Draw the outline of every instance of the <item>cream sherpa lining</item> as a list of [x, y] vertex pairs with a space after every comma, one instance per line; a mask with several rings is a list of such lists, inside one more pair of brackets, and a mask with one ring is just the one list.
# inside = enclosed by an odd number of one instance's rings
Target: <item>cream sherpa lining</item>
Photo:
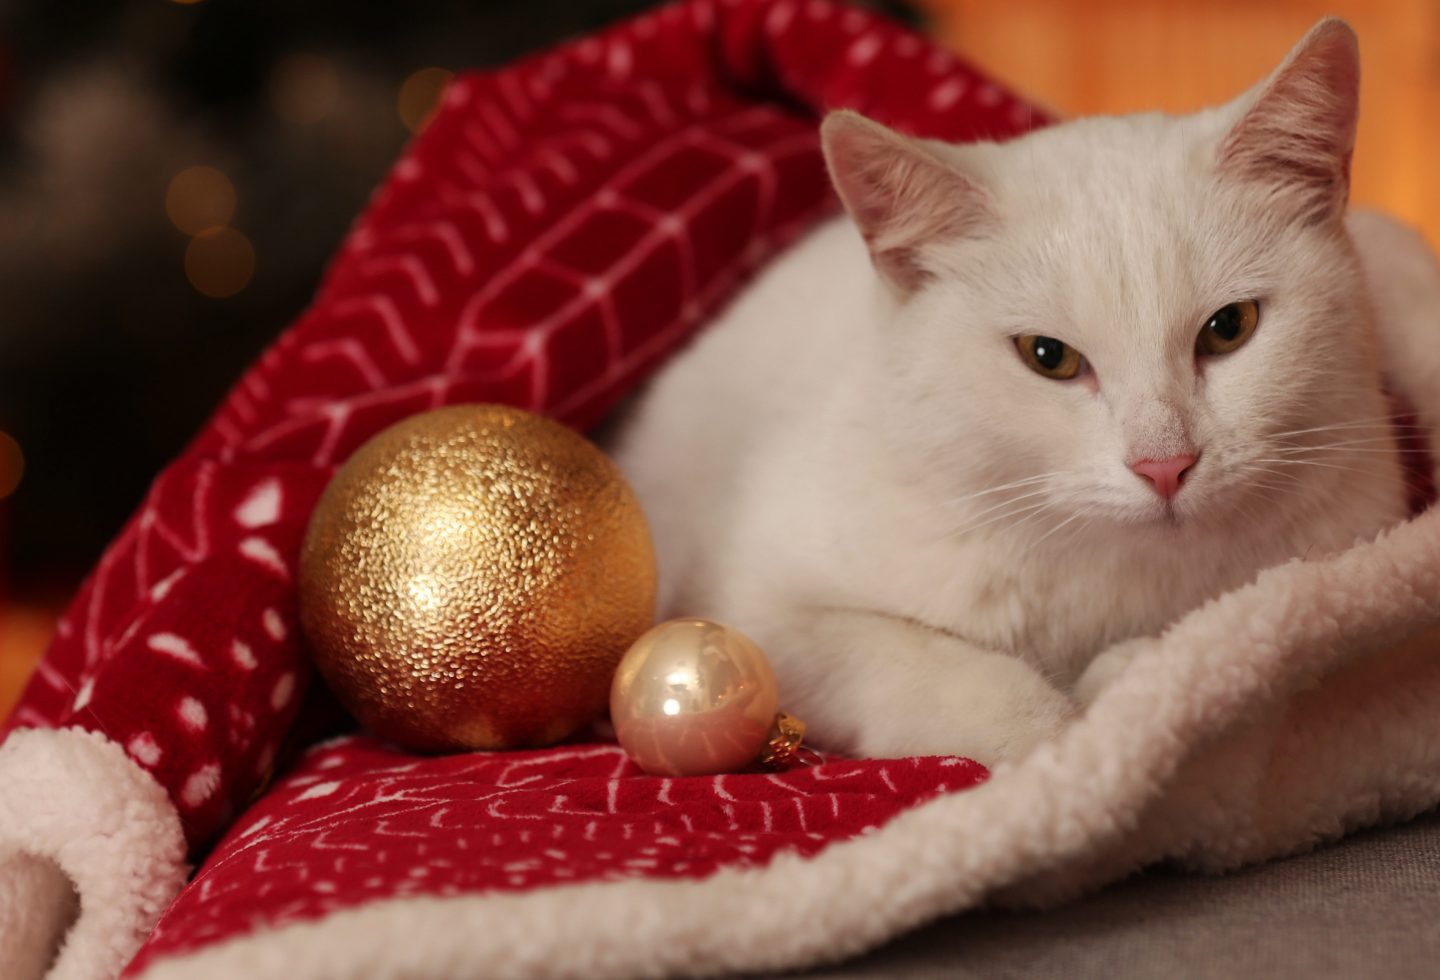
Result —
[[1440, 658], [1434, 655], [1440, 620], [1440, 511], [1433, 511], [1379, 538], [1325, 561], [1289, 563], [1189, 615], [1162, 638], [1144, 643], [1129, 668], [1063, 736], [977, 788], [923, 804], [861, 839], [832, 846], [810, 860], [784, 856], [761, 869], [724, 871], [701, 881], [642, 881], [562, 887], [516, 895], [386, 900], [154, 962], [144, 979], [288, 977], [296, 978], [627, 977], [793, 968], [852, 955], [934, 917], [993, 900], [1023, 904], [1056, 902], [1166, 856], [1212, 870], [1297, 851], [1361, 825], [1407, 818], [1440, 800]]
[[116, 745], [100, 734], [73, 729], [15, 731], [0, 748], [0, 966], [5, 980], [32, 980], [46, 974], [51, 980], [96, 980], [115, 976], [142, 944], [160, 913], [182, 886], [186, 876], [184, 835], [176, 812], [165, 792]]
[[77, 898], [69, 880], [53, 861], [23, 853], [12, 853], [0, 862], [0, 950], [5, 951], [5, 970], [17, 980], [30, 980], [43, 976], [51, 964], [67, 929], [78, 913]]

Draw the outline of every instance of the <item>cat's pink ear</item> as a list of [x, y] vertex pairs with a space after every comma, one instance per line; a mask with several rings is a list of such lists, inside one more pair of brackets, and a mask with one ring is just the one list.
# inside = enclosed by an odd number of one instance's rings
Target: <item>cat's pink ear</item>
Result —
[[829, 113], [821, 127], [822, 146], [834, 186], [865, 240], [879, 274], [901, 295], [912, 293], [928, 276], [919, 252], [927, 244], [971, 234], [990, 217], [986, 194], [972, 181], [921, 143], [849, 110]]
[[1314, 27], [1256, 93], [1245, 97], [1250, 103], [1221, 145], [1219, 163], [1221, 172], [1274, 190], [1278, 203], [1287, 203], [1300, 220], [1319, 223], [1337, 220], [1343, 214], [1348, 196], [1351, 158], [1355, 140], [1358, 110], [1359, 56], [1355, 33], [1344, 21], [1330, 17]]

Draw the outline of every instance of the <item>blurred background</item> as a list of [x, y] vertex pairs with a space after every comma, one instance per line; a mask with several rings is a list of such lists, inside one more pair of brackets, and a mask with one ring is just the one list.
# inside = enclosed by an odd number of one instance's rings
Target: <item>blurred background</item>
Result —
[[[244, 367], [307, 302], [328, 255], [410, 134], [419, 129], [452, 71], [493, 65], [653, 5], [639, 0], [431, 0], [422, 3], [250, 0], [0, 0], [0, 717], [6, 712], [46, 642], [66, 598], [141, 497], [151, 476], [179, 451]], [[1365, 72], [1354, 198], [1402, 216], [1440, 245], [1440, 183], [1433, 176], [1440, 136], [1440, 1], [1400, 0], [874, 0], [866, 4], [910, 22], [1033, 98], [1067, 115], [1158, 109], [1185, 111], [1231, 98], [1268, 72], [1313, 22], [1329, 12], [1347, 17], [1360, 33]]]

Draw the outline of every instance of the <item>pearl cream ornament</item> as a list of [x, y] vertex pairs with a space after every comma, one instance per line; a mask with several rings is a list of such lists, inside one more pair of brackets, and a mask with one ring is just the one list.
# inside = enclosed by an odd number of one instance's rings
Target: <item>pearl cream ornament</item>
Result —
[[619, 742], [634, 761], [649, 774], [669, 776], [703, 775], [733, 772], [758, 763], [780, 766], [790, 761], [799, 748], [805, 725], [787, 715], [777, 713], [779, 694], [773, 671], [761, 650], [741, 632], [704, 619], [677, 619], [655, 626], [636, 641], [625, 654], [615, 674], [610, 701], [611, 718]]
[[321, 672], [342, 702], [374, 733], [413, 750], [518, 749], [557, 742], [603, 714], [613, 671], [629, 645], [654, 622], [656, 561], [640, 504], [613, 463], [584, 437], [553, 421], [508, 406], [468, 405], [435, 410], [406, 419], [373, 437], [340, 468], [319, 500], [306, 535], [299, 570], [301, 618]]

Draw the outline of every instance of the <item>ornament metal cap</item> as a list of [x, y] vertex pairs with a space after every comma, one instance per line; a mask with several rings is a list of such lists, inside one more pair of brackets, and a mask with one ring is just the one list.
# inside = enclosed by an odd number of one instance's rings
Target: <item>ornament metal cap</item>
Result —
[[783, 769], [802, 762], [799, 755], [806, 729], [805, 722], [784, 712], [778, 712], [772, 725], [766, 747], [762, 752], [759, 762], [768, 768]]

